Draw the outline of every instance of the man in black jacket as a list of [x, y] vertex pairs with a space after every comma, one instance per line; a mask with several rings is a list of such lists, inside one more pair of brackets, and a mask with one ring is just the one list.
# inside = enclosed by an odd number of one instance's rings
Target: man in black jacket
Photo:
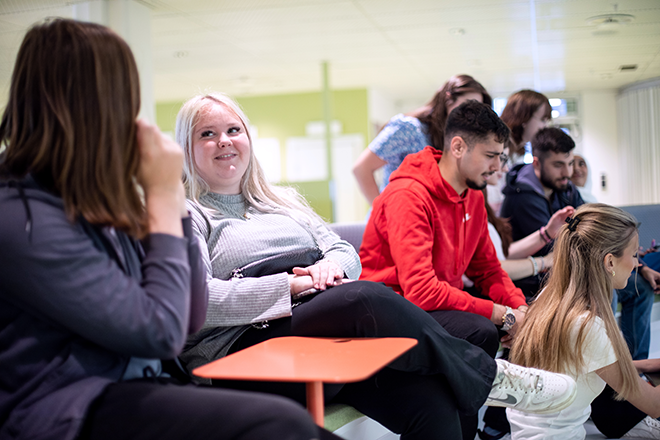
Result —
[[[533, 163], [516, 165], [507, 175], [507, 184], [503, 190], [505, 197], [501, 210], [501, 216], [509, 219], [512, 229], [512, 236], [514, 241], [521, 239], [538, 230], [539, 238], [547, 244], [533, 256], [546, 256], [551, 250], [552, 237], [544, 227], [555, 212], [567, 206], [578, 207], [584, 203], [578, 190], [570, 180], [573, 170], [573, 151], [575, 144], [569, 135], [559, 128], [549, 127], [540, 130], [532, 141]], [[523, 290], [526, 297], [534, 297], [540, 286], [540, 276], [536, 275], [514, 283]]]
[[[507, 175], [507, 184], [503, 191], [505, 197], [501, 211], [501, 216], [510, 219], [514, 241], [521, 239], [544, 226], [555, 212], [567, 206], [578, 207], [584, 203], [577, 188], [570, 180], [573, 169], [573, 151], [575, 144], [569, 135], [559, 128], [549, 127], [539, 131], [532, 142], [533, 163], [516, 165]], [[549, 251], [549, 247], [545, 246], [536, 255], [546, 255]], [[543, 236], [549, 240], [550, 236]]]

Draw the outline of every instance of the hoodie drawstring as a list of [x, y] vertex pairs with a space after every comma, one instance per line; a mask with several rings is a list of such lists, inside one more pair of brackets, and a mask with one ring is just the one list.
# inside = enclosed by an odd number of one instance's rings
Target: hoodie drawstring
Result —
[[19, 195], [25, 209], [26, 213], [27, 220], [26, 221], [25, 230], [28, 234], [28, 239], [31, 244], [32, 240], [32, 216], [28, 201], [23, 187], [20, 181], [10, 180], [7, 186], [17, 188]]

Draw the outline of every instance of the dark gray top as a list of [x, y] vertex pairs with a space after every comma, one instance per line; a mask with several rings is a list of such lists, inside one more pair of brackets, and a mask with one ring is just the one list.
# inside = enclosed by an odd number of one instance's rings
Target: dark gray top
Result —
[[181, 351], [188, 333], [199, 329], [204, 320], [207, 302], [207, 286], [196, 240], [191, 240], [191, 224], [189, 218], [184, 220], [185, 239], [165, 234], [150, 234], [142, 244], [117, 231], [91, 225], [83, 220], [72, 223], [66, 218], [60, 198], [40, 188], [31, 177], [22, 180], [0, 181], [0, 392], [0, 439], [23, 439], [68, 440], [76, 437], [90, 402], [110, 383], [141, 374], [140, 366], [160, 367], [158, 358], [172, 358]]

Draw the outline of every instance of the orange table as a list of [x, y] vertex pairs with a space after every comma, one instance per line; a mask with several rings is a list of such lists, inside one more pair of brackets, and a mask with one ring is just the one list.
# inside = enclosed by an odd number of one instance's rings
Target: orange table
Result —
[[308, 409], [317, 425], [323, 426], [324, 421], [323, 382], [334, 383], [346, 383], [364, 380], [417, 344], [416, 340], [408, 338], [322, 338], [300, 337], [282, 337], [268, 340], [195, 369], [192, 373], [200, 377], [215, 379], [299, 382], [306, 382]]

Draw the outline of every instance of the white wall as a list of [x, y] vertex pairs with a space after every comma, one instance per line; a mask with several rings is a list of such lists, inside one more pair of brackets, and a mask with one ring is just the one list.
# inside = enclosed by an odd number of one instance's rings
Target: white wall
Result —
[[398, 113], [394, 101], [385, 94], [377, 90], [369, 88], [367, 93], [368, 105], [368, 118], [370, 126], [369, 141], [377, 134], [378, 130], [390, 120], [394, 115]]
[[410, 97], [404, 100], [394, 100], [386, 94], [371, 87], [368, 91], [368, 115], [373, 133], [369, 133], [371, 138], [375, 137], [377, 131], [391, 119], [395, 115], [401, 113], [408, 113], [426, 104], [433, 97], [433, 93], [424, 99], [419, 99], [414, 97]]
[[[616, 90], [600, 90], [596, 91], [586, 91], [581, 94], [581, 108], [580, 114], [582, 133], [582, 143], [576, 150], [582, 152], [590, 164], [589, 176], [592, 184], [592, 192], [599, 202], [615, 205], [626, 205], [627, 188], [621, 177], [622, 173], [618, 162], [619, 152], [617, 137]], [[603, 189], [600, 182], [602, 173], [607, 177], [607, 188]]]
[[623, 179], [627, 186], [627, 204], [639, 204], [660, 203], [660, 175], [657, 171], [660, 167], [660, 78], [654, 79], [628, 85], [620, 90], [617, 96], [617, 105], [619, 144], [619, 161], [621, 165]]

